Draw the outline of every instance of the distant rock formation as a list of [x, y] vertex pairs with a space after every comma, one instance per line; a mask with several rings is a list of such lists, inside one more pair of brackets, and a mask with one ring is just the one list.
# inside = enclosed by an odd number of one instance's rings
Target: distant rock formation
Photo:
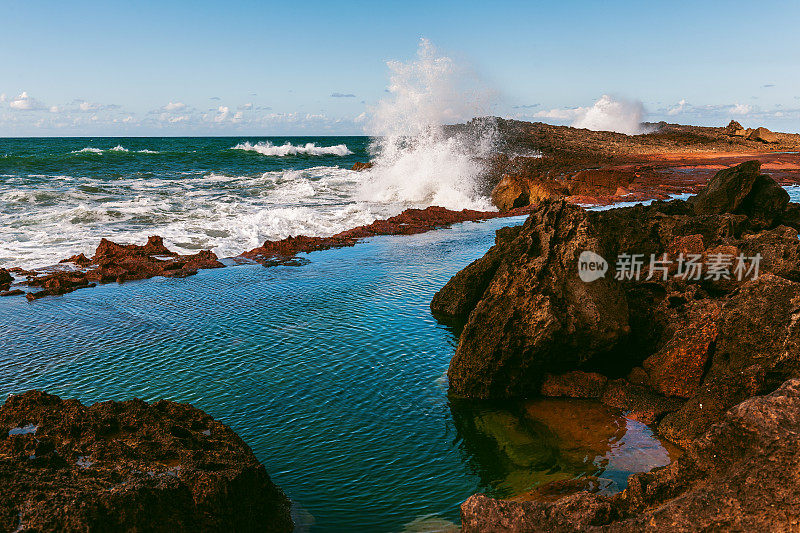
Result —
[[10, 396], [0, 408], [0, 531], [263, 531], [273, 533], [291, 532], [290, 502], [279, 488], [275, 486], [250, 449], [232, 430], [191, 405], [164, 401], [148, 404], [140, 400], [97, 403], [88, 407], [75, 400], [65, 400], [36, 390]]

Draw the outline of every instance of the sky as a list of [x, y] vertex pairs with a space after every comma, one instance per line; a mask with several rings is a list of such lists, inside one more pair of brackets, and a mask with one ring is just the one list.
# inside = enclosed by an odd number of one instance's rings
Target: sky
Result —
[[305, 1], [251, 2], [162, 1], [158, 2], [0, 0], [0, 136], [201, 135], [336, 135], [363, 134], [365, 119], [379, 100], [389, 97], [387, 61], [413, 59], [421, 37], [429, 40], [442, 52], [475, 73], [494, 96], [488, 114], [568, 125], [605, 94], [643, 104], [645, 120], [722, 126], [734, 118], [747, 127], [765, 126], [775, 130], [800, 133], [800, 1], [598, 2], [594, 1], [530, 2]]

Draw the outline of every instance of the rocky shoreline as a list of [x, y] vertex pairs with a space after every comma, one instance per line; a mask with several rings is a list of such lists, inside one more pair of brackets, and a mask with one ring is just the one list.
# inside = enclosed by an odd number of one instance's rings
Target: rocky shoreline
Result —
[[[561, 199], [540, 201], [523, 226], [498, 230], [495, 247], [458, 274], [434, 298], [430, 307], [436, 316], [465, 323], [448, 374], [451, 394], [480, 399], [533, 397], [538, 395], [595, 398], [655, 427], [659, 435], [686, 448], [686, 453], [669, 467], [632, 477], [626, 490], [611, 498], [582, 492], [553, 502], [508, 502], [475, 495], [462, 506], [463, 531], [565, 531], [595, 527], [613, 530], [700, 530], [711, 528], [757, 530], [797, 528], [800, 513], [794, 504], [797, 466], [796, 437], [800, 424], [800, 349], [796, 323], [800, 294], [800, 205], [789, 203], [789, 196], [775, 180], [761, 173], [758, 160], [722, 171], [693, 198], [590, 213]], [[616, 263], [602, 275], [585, 281], [579, 278], [579, 259], [586, 250]], [[690, 256], [706, 267], [721, 257], [730, 258], [726, 274], [703, 272], [697, 279], [685, 270], [686, 261], [665, 262]], [[638, 275], [619, 267], [625, 255], [642, 254]], [[734, 276], [738, 258], [742, 259], [751, 276]]]
[[292, 532], [289, 500], [272, 481], [249, 447], [229, 428], [193, 406], [164, 400], [149, 404], [140, 400], [96, 403], [88, 407], [75, 400], [67, 400], [39, 391], [30, 391], [7, 398], [0, 410], [0, 531], [265, 531], [275, 533]]

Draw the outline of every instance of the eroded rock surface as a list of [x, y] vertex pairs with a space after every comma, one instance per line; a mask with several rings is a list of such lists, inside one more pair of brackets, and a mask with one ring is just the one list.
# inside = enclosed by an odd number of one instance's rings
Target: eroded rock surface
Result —
[[[601, 403], [624, 410], [628, 417], [653, 425], [659, 435], [687, 448], [685, 456], [665, 469], [630, 477], [628, 490], [611, 499], [583, 492], [549, 502], [508, 502], [475, 495], [461, 507], [465, 531], [567, 531], [584, 529], [694, 531], [711, 529], [782, 530], [799, 528], [797, 505], [800, 454], [797, 450], [800, 421], [800, 261], [796, 208], [754, 161], [721, 172], [693, 199], [589, 213], [564, 201], [543, 201], [523, 226], [499, 233], [495, 246], [486, 255], [455, 276], [432, 300], [433, 312], [466, 322], [449, 373], [452, 394], [477, 398], [498, 398], [535, 396], [600, 397]], [[578, 279], [578, 253], [587, 249], [609, 261], [608, 274], [592, 282]], [[705, 265], [727, 256], [727, 276], [705, 270], [695, 278], [685, 263], [692, 256]], [[630, 270], [614, 271], [624, 253], [642, 255], [641, 270], [636, 276]], [[602, 314], [603, 320], [585, 320], [587, 309]], [[682, 262], [658, 264], [667, 254]], [[593, 293], [573, 287], [596, 286]], [[757, 277], [752, 257], [759, 256]]]
[[481, 495], [473, 495], [461, 507], [462, 529], [464, 533], [510, 532], [639, 531], [793, 531], [800, 528], [800, 441], [800, 379], [791, 379], [770, 394], [745, 400], [725, 413], [718, 424], [690, 443], [684, 454], [668, 466], [651, 472], [630, 476], [627, 490], [611, 497], [581, 492], [558, 499], [554, 502], [497, 500]]
[[273, 483], [250, 449], [232, 430], [191, 405], [164, 401], [148, 404], [140, 400], [98, 403], [88, 407], [75, 400], [65, 400], [38, 390], [8, 397], [0, 412], [0, 531], [247, 531], [292, 532], [289, 500]]

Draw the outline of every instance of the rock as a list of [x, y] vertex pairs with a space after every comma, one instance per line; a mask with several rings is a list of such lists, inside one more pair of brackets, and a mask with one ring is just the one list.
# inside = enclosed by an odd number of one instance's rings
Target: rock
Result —
[[361, 171], [371, 169], [374, 165], [370, 162], [356, 162], [351, 168], [352, 171]]
[[539, 203], [544, 200], [562, 198], [563, 194], [558, 191], [558, 186], [548, 180], [536, 179], [514, 175], [505, 175], [491, 193], [492, 202], [502, 213], [513, 209]]
[[0, 269], [0, 285], [7, 285], [13, 282], [13, 277], [9, 272], [8, 270], [1, 268]]
[[688, 398], [696, 394], [700, 386], [718, 332], [716, 322], [719, 312], [719, 307], [715, 306], [710, 311], [704, 309], [705, 314], [697, 317], [685, 327], [679, 329], [669, 341], [658, 351], [644, 360], [643, 365], [648, 377], [648, 382], [656, 392], [664, 395]]
[[779, 143], [780, 139], [777, 135], [766, 128], [760, 127], [749, 133], [747, 139], [752, 140], [759, 141], [765, 143]]
[[682, 403], [680, 400], [663, 396], [653, 392], [650, 387], [631, 384], [623, 378], [609, 381], [601, 398], [603, 404], [619, 409], [626, 413], [626, 417], [648, 424], [655, 422], [667, 413], [674, 411], [680, 407]]
[[[585, 250], [603, 252], [595, 235], [595, 229], [583, 210], [562, 201], [542, 202], [514, 237], [499, 241], [488, 255], [501, 255], [502, 259], [477, 304], [470, 312], [448, 372], [451, 391], [457, 395], [480, 398], [527, 396], [538, 393], [544, 373], [555, 373], [573, 368], [610, 349], [629, 334], [627, 305], [621, 285], [612, 278], [602, 278], [590, 283], [581, 282], [577, 274], [578, 255]], [[457, 280], [445, 286], [434, 299], [440, 301], [473, 301], [452, 295], [463, 293], [463, 283]], [[480, 271], [488, 277], [489, 268]]]
[[599, 398], [602, 394], [608, 378], [598, 373], [578, 371], [573, 371], [558, 375], [550, 374], [546, 374], [540, 392], [541, 396], [556, 397], [585, 398]]
[[626, 490], [611, 497], [582, 492], [564, 497], [552, 502], [524, 502], [496, 500], [482, 495], [474, 495], [461, 505], [462, 532], [485, 532], [547, 531], [553, 533], [579, 531], [790, 531], [800, 527], [800, 508], [796, 504], [800, 496], [800, 380], [792, 378], [771, 394], [746, 400], [731, 409], [703, 435], [690, 443], [684, 454], [667, 467], [631, 476]]
[[12, 296], [25, 294], [25, 291], [24, 291], [20, 289], [15, 289], [11, 290], [5, 290], [0, 292], [0, 297], [8, 297]]
[[92, 287], [97, 283], [120, 282], [150, 278], [156, 276], [180, 278], [196, 274], [198, 269], [219, 268], [224, 266], [213, 252], [204, 250], [192, 255], [180, 255], [166, 248], [161, 237], [151, 236], [145, 245], [121, 245], [102, 238], [94, 256], [90, 259], [81, 254], [62, 261], [74, 263], [85, 268], [80, 271], [68, 270], [37, 272], [29, 273], [26, 284], [33, 287], [42, 287], [41, 291], [27, 294], [27, 298], [32, 301], [47, 296], [66, 294], [78, 289]]
[[700, 388], [679, 410], [666, 416], [658, 427], [658, 432], [675, 443], [684, 444], [699, 435], [719, 419], [727, 409], [749, 397], [772, 390], [785, 379], [800, 375], [800, 326], [797, 321], [800, 304], [800, 284], [771, 274], [763, 274], [758, 279], [747, 282], [723, 306], [717, 325], [718, 332], [713, 359]]
[[735, 120], [731, 120], [729, 124], [724, 129], [725, 133], [729, 135], [735, 136], [739, 136], [739, 135], [744, 133], [744, 129], [742, 125]]
[[690, 202], [693, 206], [696, 213], [701, 214], [712, 214], [731, 213], [735, 212], [750, 193], [759, 175], [760, 163], [756, 161], [749, 161], [718, 172], [703, 191], [691, 198]]
[[87, 407], [74, 400], [64, 400], [37, 390], [9, 397], [0, 409], [0, 477], [4, 480], [0, 497], [0, 529], [34, 531], [218, 531], [222, 530], [284, 532], [292, 531], [289, 500], [273, 483], [248, 446], [229, 428], [190, 405], [164, 401], [148, 404], [140, 400], [98, 403]]

